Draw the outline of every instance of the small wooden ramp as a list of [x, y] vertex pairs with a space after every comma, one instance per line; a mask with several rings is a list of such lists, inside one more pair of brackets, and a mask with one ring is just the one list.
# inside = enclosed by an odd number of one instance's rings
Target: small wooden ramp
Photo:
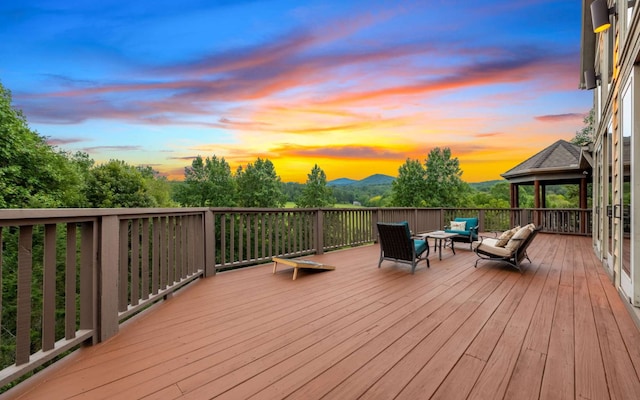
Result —
[[310, 260], [306, 260], [300, 259], [301, 260], [286, 259], [275, 257], [271, 258], [274, 263], [273, 272], [274, 275], [276, 272], [278, 263], [293, 267], [294, 269], [293, 280], [296, 280], [298, 271], [298, 269], [305, 268], [305, 269], [328, 270], [335, 270], [335, 266], [332, 266], [316, 262]]

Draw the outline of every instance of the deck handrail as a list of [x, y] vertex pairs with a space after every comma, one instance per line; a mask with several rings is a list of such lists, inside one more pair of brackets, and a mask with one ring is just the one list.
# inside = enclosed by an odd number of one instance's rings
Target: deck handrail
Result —
[[[0, 305], [0, 342], [3, 347], [0, 386], [7, 384], [79, 345], [88, 345], [103, 341], [115, 335], [123, 321], [200, 277], [211, 276], [220, 271], [268, 262], [274, 257], [295, 257], [370, 243], [376, 240], [376, 222], [408, 221], [411, 229], [416, 232], [442, 229], [448, 221], [461, 216], [479, 216], [480, 231], [502, 230], [532, 222], [542, 226], [543, 232], [586, 235], [591, 233], [591, 209], [487, 209], [451, 208], [325, 208], [299, 209], [219, 208], [172, 208], [154, 209], [32, 209], [0, 210], [0, 278], [4, 296]], [[42, 304], [31, 304], [35, 292], [42, 297]]]

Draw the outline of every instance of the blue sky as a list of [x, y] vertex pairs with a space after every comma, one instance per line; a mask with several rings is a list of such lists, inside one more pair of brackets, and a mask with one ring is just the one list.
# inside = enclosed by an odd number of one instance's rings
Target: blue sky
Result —
[[261, 157], [271, 159], [283, 181], [303, 181], [316, 163], [333, 179], [344, 177], [359, 179], [375, 173], [394, 175], [407, 158], [424, 160], [433, 147], [450, 147], [469, 182], [490, 180], [559, 139], [572, 139], [591, 106], [591, 92], [578, 90], [581, 3], [576, 1], [271, 1], [119, 1], [42, 1], [0, 2], [0, 82], [12, 92], [15, 106], [23, 110], [31, 126], [61, 150], [88, 152], [98, 163], [117, 158], [135, 165], [149, 165], [173, 179], [182, 179], [184, 170], [196, 155], [224, 157], [234, 168]]

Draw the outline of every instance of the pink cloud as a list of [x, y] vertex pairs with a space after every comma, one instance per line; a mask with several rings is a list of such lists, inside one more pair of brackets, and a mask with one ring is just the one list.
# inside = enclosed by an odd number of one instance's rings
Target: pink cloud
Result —
[[490, 132], [486, 133], [478, 133], [474, 135], [479, 138], [492, 137], [501, 136], [505, 134], [502, 132]]
[[70, 144], [83, 142], [87, 140], [88, 139], [78, 138], [69, 138], [65, 139], [57, 138], [49, 138], [45, 141], [50, 145], [53, 146], [57, 146]]
[[285, 157], [306, 157], [336, 159], [403, 159], [407, 156], [404, 150], [392, 150], [387, 148], [376, 146], [351, 146], [329, 147], [319, 147], [291, 145], [281, 145], [272, 151], [279, 154], [281, 158]]
[[143, 146], [96, 146], [92, 147], [86, 147], [81, 150], [88, 153], [92, 153], [107, 152], [114, 151], [118, 152], [123, 151], [123, 152], [130, 151], [136, 151], [143, 150]]

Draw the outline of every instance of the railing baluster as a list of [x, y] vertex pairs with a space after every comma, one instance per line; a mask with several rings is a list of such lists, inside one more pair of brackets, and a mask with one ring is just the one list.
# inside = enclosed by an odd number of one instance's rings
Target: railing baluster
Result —
[[[174, 259], [175, 278], [174, 281], [179, 282], [182, 278], [186, 276], [185, 272], [182, 267], [181, 250], [181, 235], [180, 226], [182, 218], [181, 216], [177, 216], [174, 218], [173, 233]], [[204, 252], [204, 244], [202, 248]], [[204, 236], [204, 230], [203, 233]]]
[[16, 347], [16, 365], [20, 365], [29, 362], [30, 354], [31, 312], [31, 292], [32, 270], [32, 240], [33, 226], [21, 226], [19, 236], [18, 263], [17, 310]]
[[226, 258], [227, 252], [226, 253], [227, 245], [226, 222], [226, 213], [225, 215], [224, 213], [220, 215], [220, 219], [221, 233], [220, 232], [221, 242], [220, 244], [221, 248], [221, 256], [220, 265], [222, 265], [226, 264], [227, 256]]
[[158, 292], [159, 286], [160, 254], [159, 240], [160, 236], [160, 220], [162, 220], [158, 217], [153, 219], [152, 236], [152, 263], [151, 270], [152, 268], [151, 279], [151, 294], [155, 296]]
[[77, 272], [76, 259], [77, 227], [75, 223], [66, 223], [66, 248], [65, 271], [65, 338], [69, 340], [74, 338], [76, 333], [76, 270]]
[[130, 284], [131, 286], [131, 299], [130, 301], [132, 305], [139, 305], [139, 283], [140, 245], [140, 233], [139, 231], [140, 219], [133, 219], [131, 223], [131, 272]]
[[144, 301], [149, 298], [150, 287], [149, 266], [149, 260], [150, 256], [149, 252], [150, 244], [149, 240], [150, 218], [144, 218], [142, 222], [142, 227], [141, 266], [141, 297]]
[[168, 259], [167, 232], [168, 227], [167, 222], [167, 218], [163, 216], [160, 218], [159, 241], [160, 266], [159, 279], [159, 290], [163, 290], [167, 287], [168, 267], [167, 263]]
[[127, 310], [128, 298], [128, 293], [129, 249], [129, 220], [125, 219], [120, 221], [119, 246], [119, 272], [118, 281], [119, 279], [118, 288], [118, 310], [121, 312]]
[[263, 260], [268, 258], [267, 254], [266, 253], [266, 240], [265, 231], [267, 228], [267, 222], [270, 218], [270, 214], [268, 213], [264, 213], [263, 215], [262, 213], [261, 224], [260, 240], [261, 246], [261, 253], [260, 255]]
[[176, 247], [175, 234], [176, 223], [175, 216], [170, 216], [168, 222], [168, 279], [167, 281], [169, 286], [171, 286], [180, 279], [180, 275], [178, 272], [176, 262], [175, 251]]
[[54, 348], [55, 338], [55, 309], [56, 303], [55, 299], [56, 295], [56, 224], [46, 224], [44, 233], [43, 294], [42, 298], [43, 302], [42, 319], [42, 351], [48, 351]]
[[80, 268], [80, 329], [87, 330], [92, 330], [96, 328], [96, 324], [94, 320], [97, 306], [96, 299], [94, 295], [94, 279], [96, 259], [95, 260], [96, 253], [95, 249], [97, 238], [94, 228], [94, 221], [89, 222], [84, 222], [81, 226]]
[[195, 272], [196, 268], [196, 237], [199, 235], [197, 230], [199, 227], [196, 222], [196, 216], [190, 216], [188, 226], [189, 224], [189, 231], [187, 236], [189, 252], [187, 273], [189, 275]]

